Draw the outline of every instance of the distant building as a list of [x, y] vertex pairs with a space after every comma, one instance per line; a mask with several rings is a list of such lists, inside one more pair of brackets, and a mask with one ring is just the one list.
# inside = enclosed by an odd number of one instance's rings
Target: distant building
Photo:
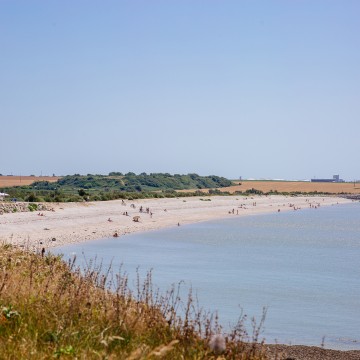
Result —
[[331, 179], [311, 179], [311, 182], [330, 182], [335, 183], [344, 182], [344, 180], [342, 179], [340, 179], [339, 175], [333, 175], [333, 178]]

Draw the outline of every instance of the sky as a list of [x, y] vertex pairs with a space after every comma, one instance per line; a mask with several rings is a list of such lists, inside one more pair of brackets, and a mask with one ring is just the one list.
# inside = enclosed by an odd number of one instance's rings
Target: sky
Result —
[[112, 171], [142, 173], [162, 172], [186, 174], [215, 175], [233, 178], [305, 179], [331, 177], [336, 173], [346, 180], [360, 179], [359, 155], [360, 145], [360, 2], [348, 0], [262, 0], [128, 0], [105, 1], [81, 0], [0, 0], [0, 173], [18, 175], [106, 174]]

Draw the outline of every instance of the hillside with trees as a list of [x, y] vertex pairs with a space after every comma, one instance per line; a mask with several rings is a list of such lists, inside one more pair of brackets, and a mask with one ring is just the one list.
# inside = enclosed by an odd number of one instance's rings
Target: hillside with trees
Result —
[[[149, 174], [143, 173], [137, 175], [131, 172], [124, 174], [117, 172], [112, 172], [107, 175], [82, 175], [78, 174], [65, 176], [59, 179], [55, 182], [43, 181], [37, 181], [28, 186], [22, 186], [3, 188], [2, 191], [6, 191], [11, 197], [18, 200], [29, 201], [63, 202], [66, 201], [89, 201], [108, 200], [122, 198], [128, 198], [160, 197], [185, 196], [198, 195], [201, 189], [212, 189], [216, 192], [219, 188], [231, 186], [232, 182], [226, 178], [213, 175], [209, 176], [201, 176], [197, 174], [192, 174], [182, 175], [178, 174], [172, 175], [168, 173], [153, 173]], [[186, 190], [189, 189], [195, 190], [192, 193], [182, 194], [175, 192], [178, 190]]]

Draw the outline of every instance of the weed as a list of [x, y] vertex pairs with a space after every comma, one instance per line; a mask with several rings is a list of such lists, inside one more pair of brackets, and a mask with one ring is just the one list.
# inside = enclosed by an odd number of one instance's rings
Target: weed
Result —
[[[46, 359], [55, 358], [102, 359], [150, 359], [154, 358], [171, 359], [215, 359], [218, 353], [228, 359], [257, 360], [266, 359], [262, 344], [258, 342], [262, 321], [258, 326], [254, 323], [254, 336], [250, 342], [240, 322], [230, 334], [213, 337], [223, 332], [215, 314], [206, 314], [198, 305], [196, 299], [191, 292], [184, 303], [179, 296], [181, 283], [162, 294], [153, 287], [151, 271], [142, 281], [137, 275], [137, 285], [135, 291], [128, 288], [128, 275], [120, 271], [115, 274], [111, 266], [104, 270], [102, 263], [97, 263], [96, 259], [88, 261], [84, 269], [77, 267], [75, 257], [66, 263], [58, 257], [47, 253], [46, 257], [6, 245], [0, 245], [0, 354], [3, 359]], [[211, 343], [211, 339], [217, 339], [216, 343]]]
[[38, 204], [34, 203], [29, 203], [28, 206], [29, 211], [34, 212], [32, 211], [37, 211], [38, 209]]
[[1, 313], [4, 318], [8, 320], [10, 320], [20, 316], [19, 312], [15, 310], [13, 310], [11, 305], [7, 306], [3, 306], [1, 310]]

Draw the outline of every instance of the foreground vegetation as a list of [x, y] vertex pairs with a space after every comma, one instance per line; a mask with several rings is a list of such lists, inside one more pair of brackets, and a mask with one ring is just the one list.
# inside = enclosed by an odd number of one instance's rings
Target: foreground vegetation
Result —
[[[101, 359], [214, 359], [222, 357], [229, 359], [266, 359], [262, 344], [257, 344], [259, 328], [255, 327], [251, 343], [243, 341], [248, 339], [241, 320], [226, 340], [226, 346], [214, 343], [214, 335], [222, 330], [217, 324], [216, 317], [211, 317], [197, 309], [191, 295], [184, 304], [180, 299], [176, 287], [163, 296], [153, 290], [150, 273], [142, 284], [138, 278], [136, 291], [129, 290], [127, 276], [113, 273], [111, 269], [104, 269], [91, 262], [86, 269], [82, 271], [75, 267], [74, 261], [65, 264], [59, 257], [44, 253], [36, 254], [28, 252], [6, 245], [1, 245], [0, 253], [0, 359], [52, 359], [56, 358]], [[178, 315], [179, 311], [183, 314], [181, 319]]]

